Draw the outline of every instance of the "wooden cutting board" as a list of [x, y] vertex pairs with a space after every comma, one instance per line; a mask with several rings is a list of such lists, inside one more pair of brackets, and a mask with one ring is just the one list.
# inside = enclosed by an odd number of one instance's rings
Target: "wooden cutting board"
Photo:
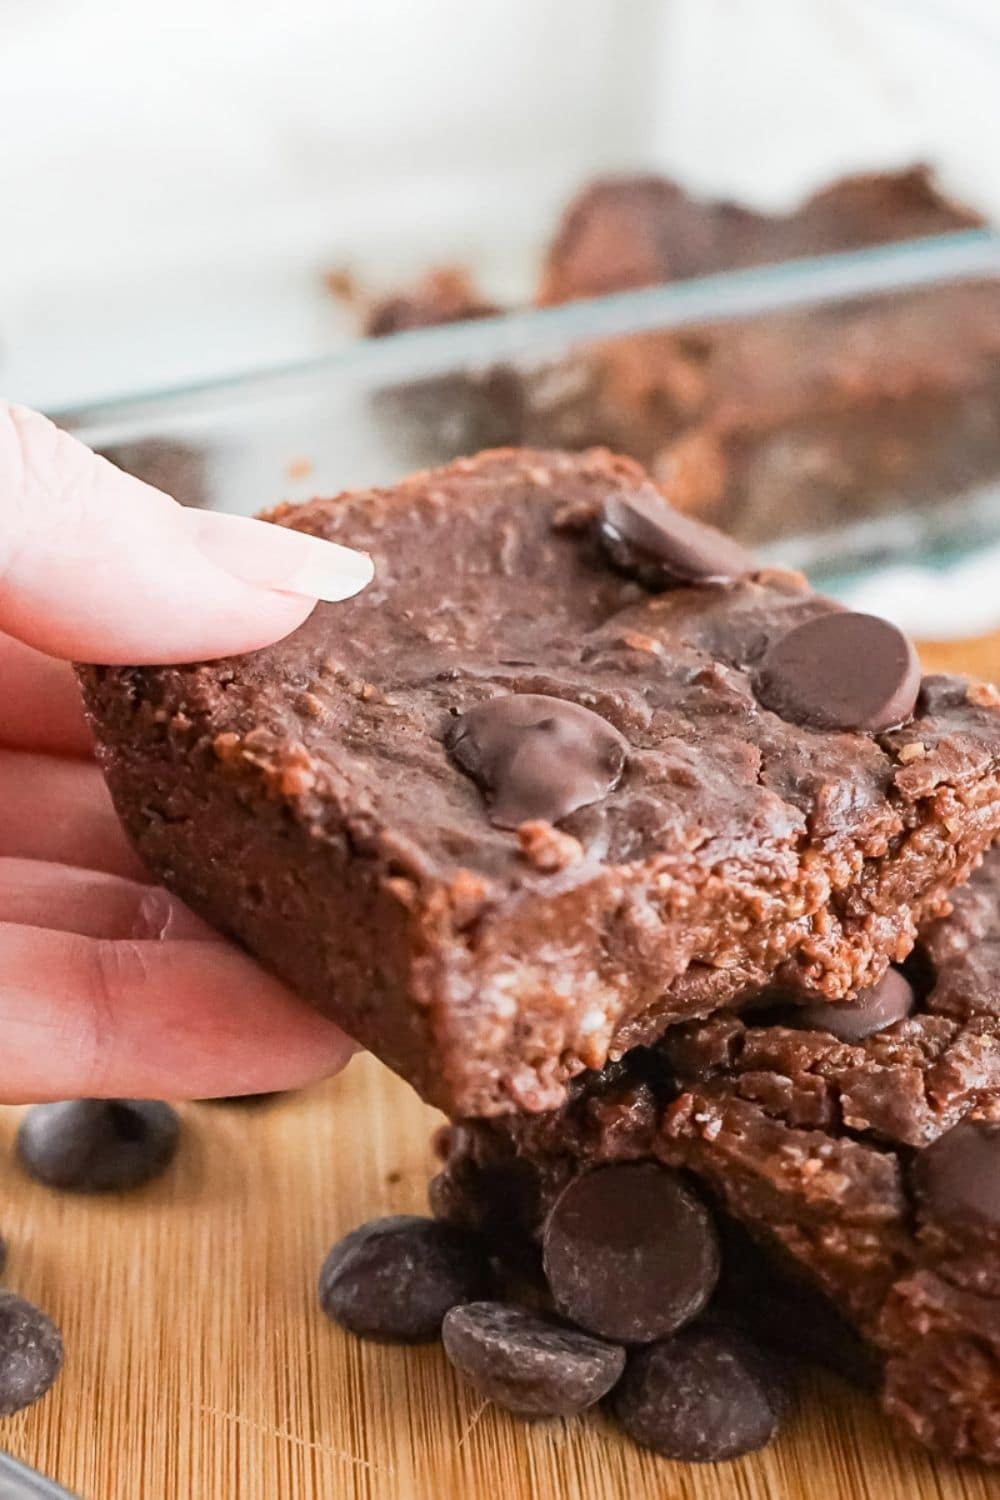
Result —
[[[10, 1246], [6, 1283], [48, 1310], [64, 1331], [66, 1367], [54, 1390], [32, 1410], [0, 1424], [0, 1445], [90, 1500], [814, 1500], [997, 1500], [1000, 1474], [938, 1461], [894, 1438], [871, 1404], [829, 1377], [812, 1379], [781, 1440], [768, 1451], [731, 1465], [691, 1467], [661, 1461], [621, 1438], [602, 1417], [526, 1426], [487, 1406], [458, 1384], [437, 1347], [405, 1349], [359, 1343], [329, 1324], [316, 1307], [315, 1282], [325, 1251], [340, 1235], [369, 1217], [425, 1209], [425, 1184], [434, 1167], [427, 1142], [438, 1117], [370, 1058], [359, 1058], [340, 1079], [260, 1108], [184, 1105], [184, 1136], [177, 1163], [161, 1181], [122, 1199], [80, 1199], [51, 1192], [23, 1178], [13, 1162], [13, 1142], [20, 1110], [0, 1109], [0, 1227]], [[986, 641], [924, 651], [926, 666], [1000, 675], [1000, 636]]]

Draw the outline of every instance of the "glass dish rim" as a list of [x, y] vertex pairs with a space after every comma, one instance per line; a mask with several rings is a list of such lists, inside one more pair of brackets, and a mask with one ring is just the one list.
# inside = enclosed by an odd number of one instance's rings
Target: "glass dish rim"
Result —
[[527, 307], [491, 317], [406, 331], [378, 338], [360, 336], [314, 356], [162, 388], [140, 389], [49, 412], [52, 419], [96, 447], [116, 439], [121, 430], [132, 436], [205, 407], [258, 397], [272, 388], [276, 395], [339, 380], [382, 387], [455, 372], [562, 357], [574, 348], [612, 338], [849, 301], [862, 296], [890, 295], [923, 287], [1000, 276], [1000, 232], [984, 228], [718, 273], [551, 307]]

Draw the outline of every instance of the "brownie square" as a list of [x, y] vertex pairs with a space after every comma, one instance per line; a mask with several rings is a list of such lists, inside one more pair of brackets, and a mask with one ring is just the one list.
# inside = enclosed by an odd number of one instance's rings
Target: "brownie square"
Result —
[[[570, 1078], [659, 1035], [669, 1023], [735, 1004], [770, 981], [801, 986], [831, 998], [851, 994], [908, 954], [918, 923], [940, 913], [1000, 826], [1000, 719], [991, 690], [953, 678], [928, 677], [902, 729], [813, 728], [760, 702], [762, 659], [797, 626], [838, 613], [796, 574], [740, 568], [726, 539], [692, 523], [672, 567], [624, 551], [608, 517], [657, 507], [668, 535], [673, 514], [636, 464], [607, 454], [499, 450], [412, 477], [389, 490], [356, 492], [277, 511], [271, 519], [370, 550], [377, 581], [355, 601], [319, 607], [292, 637], [252, 656], [191, 666], [80, 669], [100, 755], [118, 810], [140, 854], [161, 879], [449, 1113], [465, 1116], [558, 1106]], [[506, 725], [491, 768], [467, 763], [479, 710], [510, 698], [548, 703], [544, 722], [524, 730]], [[526, 768], [542, 780], [504, 822], [495, 779], [523, 777]], [[870, 685], [877, 663], [849, 662], [848, 678]], [[727, 581], [707, 581], [718, 555]]]

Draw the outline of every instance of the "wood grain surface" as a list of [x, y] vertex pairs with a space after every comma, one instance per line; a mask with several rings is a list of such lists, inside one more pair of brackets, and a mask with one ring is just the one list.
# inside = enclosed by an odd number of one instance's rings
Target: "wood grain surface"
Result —
[[[526, 1426], [485, 1405], [455, 1380], [438, 1347], [402, 1349], [358, 1342], [329, 1324], [318, 1310], [314, 1286], [328, 1245], [362, 1220], [389, 1212], [425, 1210], [434, 1114], [370, 1058], [359, 1058], [336, 1081], [258, 1108], [186, 1104], [179, 1158], [164, 1179], [127, 1197], [89, 1200], [51, 1192], [22, 1176], [12, 1155], [19, 1110], [0, 1109], [0, 1226], [10, 1246], [5, 1283], [47, 1309], [63, 1330], [67, 1353], [62, 1379], [36, 1408], [0, 1424], [0, 1445], [90, 1500], [655, 1500], [997, 1500], [1000, 1476], [980, 1467], [951, 1465], [897, 1442], [871, 1404], [831, 1378], [811, 1380], [784, 1435], [769, 1451], [731, 1465], [688, 1467], [657, 1459], [620, 1437], [601, 1416]], [[926, 648], [925, 664], [995, 675], [1000, 667], [1000, 636], [966, 647]]]

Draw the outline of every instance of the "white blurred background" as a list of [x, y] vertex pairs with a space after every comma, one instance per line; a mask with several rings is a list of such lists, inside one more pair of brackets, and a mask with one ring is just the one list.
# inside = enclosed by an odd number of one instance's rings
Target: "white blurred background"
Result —
[[658, 165], [694, 187], [779, 207], [844, 169], [931, 159], [952, 189], [1000, 215], [997, 82], [1000, 59], [1000, 0], [473, 0], [178, 0], [156, 7], [138, 0], [0, 0], [0, 390], [47, 409], [283, 362], [327, 348], [350, 332], [348, 315], [322, 287], [322, 269], [351, 266], [377, 286], [446, 258], [470, 261], [500, 296], [526, 296], [537, 254], [564, 199], [593, 172]]

